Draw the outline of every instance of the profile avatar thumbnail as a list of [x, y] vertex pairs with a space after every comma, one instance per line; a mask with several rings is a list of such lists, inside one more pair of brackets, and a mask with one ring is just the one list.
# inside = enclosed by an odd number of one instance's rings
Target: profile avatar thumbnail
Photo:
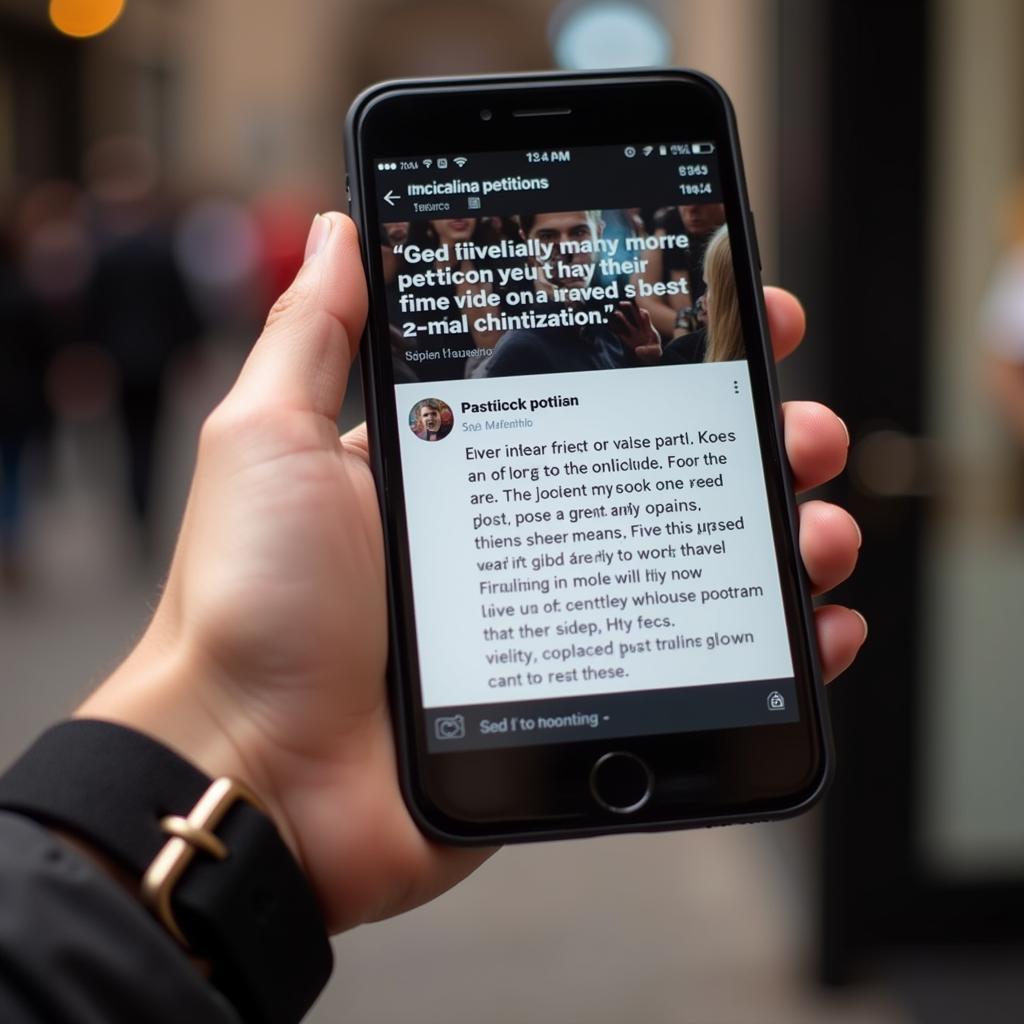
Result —
[[439, 399], [429, 398], [416, 402], [409, 414], [409, 426], [413, 433], [423, 441], [438, 441], [444, 439], [454, 427], [454, 415], [449, 405]]

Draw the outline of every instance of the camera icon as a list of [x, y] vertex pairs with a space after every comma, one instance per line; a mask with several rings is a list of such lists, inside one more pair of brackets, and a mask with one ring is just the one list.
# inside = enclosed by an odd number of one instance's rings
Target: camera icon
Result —
[[437, 717], [434, 723], [435, 736], [439, 740], [453, 740], [465, 738], [465, 717], [461, 714]]

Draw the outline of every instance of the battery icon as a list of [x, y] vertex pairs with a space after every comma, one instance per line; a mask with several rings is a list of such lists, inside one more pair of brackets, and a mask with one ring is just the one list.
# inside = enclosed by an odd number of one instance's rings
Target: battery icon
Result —
[[700, 155], [713, 153], [715, 148], [713, 143], [709, 142], [700, 142], [691, 144], [691, 153], [695, 155]]
[[666, 156], [668, 152], [667, 145], [659, 145], [659, 156]]

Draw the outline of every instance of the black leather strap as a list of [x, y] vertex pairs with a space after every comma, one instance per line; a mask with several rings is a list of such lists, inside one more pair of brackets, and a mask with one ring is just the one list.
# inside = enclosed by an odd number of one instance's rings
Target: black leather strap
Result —
[[[334, 962], [323, 919], [304, 874], [269, 818], [247, 802], [235, 803], [215, 831], [230, 853], [222, 862], [199, 852], [173, 891], [174, 914], [193, 951], [213, 964], [212, 982], [229, 996], [248, 1021], [287, 1024], [300, 1020], [328, 980]], [[0, 778], [0, 807], [61, 827], [84, 838], [140, 879], [169, 838], [159, 824], [166, 815], [187, 816], [212, 780], [159, 742], [131, 729], [103, 721], [76, 719], [53, 726]]]

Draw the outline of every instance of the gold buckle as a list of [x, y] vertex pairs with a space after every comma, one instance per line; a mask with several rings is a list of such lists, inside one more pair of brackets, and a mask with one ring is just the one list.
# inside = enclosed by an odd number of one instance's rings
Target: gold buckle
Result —
[[253, 792], [243, 784], [228, 777], [220, 777], [213, 782], [186, 817], [168, 816], [161, 820], [161, 829], [171, 836], [153, 860], [143, 876], [141, 887], [142, 900], [155, 914], [175, 938], [187, 950], [191, 949], [172, 912], [172, 896], [176, 885], [199, 849], [221, 861], [230, 854], [225, 845], [213, 832], [234, 804], [242, 799], [266, 814], [266, 809]]

